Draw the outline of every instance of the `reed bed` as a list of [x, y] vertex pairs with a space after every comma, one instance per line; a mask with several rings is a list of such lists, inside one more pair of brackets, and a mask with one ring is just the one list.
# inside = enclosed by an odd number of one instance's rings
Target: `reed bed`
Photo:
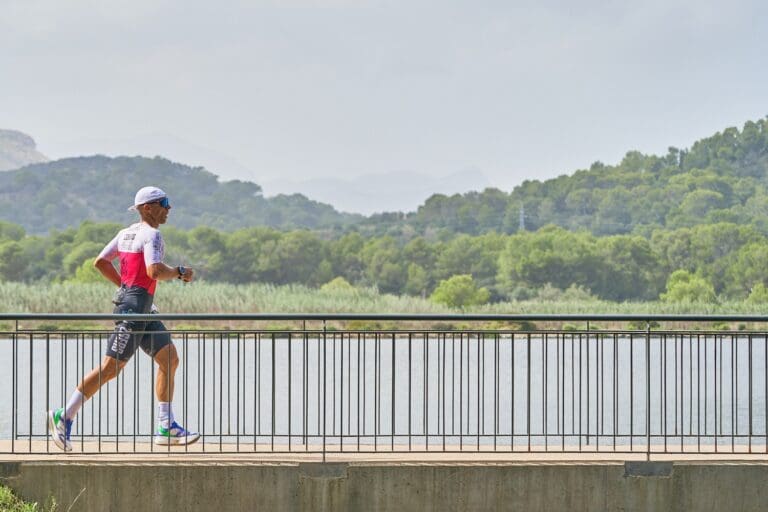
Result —
[[[298, 285], [276, 286], [265, 284], [253, 284], [241, 285], [199, 282], [185, 285], [176, 281], [159, 284], [155, 303], [161, 312], [172, 313], [369, 313], [436, 314], [464, 312], [498, 314], [690, 314], [763, 315], [768, 306], [740, 301], [713, 303], [614, 302], [594, 300], [544, 301], [540, 300], [497, 303], [474, 307], [463, 310], [453, 309], [416, 297], [381, 294], [372, 288], [325, 291]], [[44, 284], [0, 282], [0, 313], [110, 313], [114, 287], [108, 284], [57, 283]]]

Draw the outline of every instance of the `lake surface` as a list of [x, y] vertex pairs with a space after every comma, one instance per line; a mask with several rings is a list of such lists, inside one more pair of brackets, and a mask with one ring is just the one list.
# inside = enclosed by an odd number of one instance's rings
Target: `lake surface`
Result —
[[[174, 407], [179, 421], [217, 441], [232, 442], [238, 435], [242, 442], [315, 443], [325, 439], [326, 444], [404, 444], [510, 446], [513, 436], [515, 446], [629, 445], [646, 443], [649, 426], [652, 444], [693, 444], [766, 444], [766, 369], [768, 365], [765, 335], [653, 335], [647, 339], [644, 334], [536, 334], [416, 333], [406, 334], [343, 333], [277, 334], [184, 333], [173, 337], [182, 361], [177, 375]], [[63, 405], [82, 376], [102, 359], [108, 335], [20, 334], [18, 339], [0, 339], [0, 386], [6, 391], [0, 405], [0, 438], [45, 436], [45, 410]], [[73, 432], [83, 436], [148, 435], [155, 429], [153, 386], [155, 367], [149, 357], [139, 350], [118, 379], [106, 385], [83, 409]]]

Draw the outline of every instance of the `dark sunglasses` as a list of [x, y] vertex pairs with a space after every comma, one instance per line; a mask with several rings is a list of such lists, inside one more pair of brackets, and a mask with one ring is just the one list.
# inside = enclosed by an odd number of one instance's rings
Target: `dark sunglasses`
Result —
[[158, 204], [162, 207], [168, 210], [171, 206], [168, 197], [164, 197], [158, 201], [154, 201], [147, 204]]

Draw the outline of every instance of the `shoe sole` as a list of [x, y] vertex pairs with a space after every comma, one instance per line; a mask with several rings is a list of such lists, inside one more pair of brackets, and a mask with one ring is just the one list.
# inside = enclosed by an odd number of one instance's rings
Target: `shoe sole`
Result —
[[50, 435], [52, 440], [56, 446], [66, 453], [72, 451], [71, 447], [68, 449], [65, 444], [62, 443], [58, 436], [54, 418], [53, 411], [48, 411], [47, 418], [48, 427], [48, 431]]
[[200, 438], [200, 434], [194, 436], [168, 437], [164, 437], [156, 436], [154, 440], [154, 444], [160, 446], [178, 446], [191, 445], [197, 442]]

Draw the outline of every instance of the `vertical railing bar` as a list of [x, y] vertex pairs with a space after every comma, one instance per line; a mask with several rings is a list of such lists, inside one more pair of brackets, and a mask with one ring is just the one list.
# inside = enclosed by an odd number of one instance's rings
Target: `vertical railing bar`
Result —
[[261, 355], [263, 342], [262, 341], [264, 332], [261, 331], [256, 333], [256, 365], [257, 373], [255, 381], [256, 401], [255, 407], [256, 417], [256, 436], [254, 441], [255, 449], [257, 443], [256, 438], [261, 437], [262, 431], [261, 432], [262, 409], [261, 405], [262, 389], [261, 382], [264, 371], [261, 365], [262, 359]]
[[[101, 444], [102, 438], [101, 429], [102, 407], [102, 393], [97, 393], [98, 407], [97, 434], [97, 451], [101, 453]], [[100, 354], [104, 353], [103, 338], [101, 334], [99, 336], [99, 352]], [[98, 375], [98, 379], [99, 389], [102, 385], [102, 377], [101, 364], [99, 364]]]
[[[344, 405], [344, 334], [340, 333], [341, 342], [340, 357], [340, 377], [339, 381], [340, 395], [340, 412], [339, 416], [340, 438], [340, 451], [343, 451], [344, 431], [343, 427]], [[334, 347], [335, 345], [335, 333], [334, 335]]]
[[[138, 428], [138, 418], [140, 401], [139, 398], [139, 372], [140, 364], [139, 357], [137, 357], [134, 365], [133, 400], [133, 422], [132, 429], [133, 431], [132, 436], [133, 452], [136, 453], [136, 436]], [[84, 446], [84, 440], [81, 436], [81, 446]], [[84, 359], [82, 365], [84, 368]], [[80, 378], [82, 381], [82, 376]]]
[[[725, 361], [723, 357], [723, 338], [721, 335], [719, 338], [719, 351], [720, 359], [719, 378], [720, 400], [718, 414], [719, 414], [719, 418], [720, 436], [723, 438], [725, 433], [723, 427], [723, 403], [725, 400], [723, 384], [723, 370], [725, 365]], [[719, 438], [717, 443], [719, 447], [720, 438]]]
[[527, 367], [526, 376], [527, 380], [526, 393], [527, 400], [526, 407], [526, 417], [527, 439], [527, 452], [531, 453], [531, 334], [527, 333], [527, 345], [526, 349], [527, 355]]
[[327, 337], [327, 329], [326, 320], [323, 318], [323, 327], [322, 338], [323, 352], [322, 356], [323, 360], [322, 364], [323, 368], [322, 389], [322, 461], [326, 462], [326, 430], [327, 420], [326, 385], [327, 377], [326, 373]]
[[500, 379], [499, 372], [499, 334], [495, 332], [494, 337], [494, 448], [493, 452], [497, 452], [497, 437], [499, 433], [500, 424], [499, 419], [499, 403], [500, 399], [499, 394]]
[[645, 350], [646, 354], [646, 460], [650, 462], [650, 453], [651, 449], [650, 444], [651, 413], [650, 400], [650, 332], [651, 326], [650, 321], [646, 321], [646, 345]]
[[365, 435], [367, 431], [366, 425], [367, 415], [367, 408], [366, 404], [367, 398], [367, 344], [367, 339], [364, 333], [363, 335], [363, 348], [362, 367], [363, 379], [362, 377], [363, 393], [362, 399], [363, 405], [362, 426], [363, 434]]
[[324, 398], [320, 395], [324, 389], [322, 386], [321, 377], [325, 379], [325, 375], [320, 371], [324, 364], [324, 359], [321, 363], [321, 354], [324, 358], [325, 351], [324, 344], [323, 345], [324, 335], [322, 336], [318, 336], [317, 341], [317, 384], [316, 388], [317, 392], [317, 435], [321, 436], [325, 429], [324, 426], [321, 430], [321, 421], [324, 416], [321, 409], [324, 403]]
[[664, 453], [668, 451], [667, 444], [667, 333], [662, 333], [660, 340], [662, 351], [662, 365], [663, 377], [661, 385], [662, 390], [661, 395], [663, 397], [664, 403], [662, 410], [664, 419], [662, 423], [662, 432], [664, 435]]
[[276, 334], [273, 330], [271, 333], [271, 399], [271, 417], [270, 440], [270, 451], [274, 453], [276, 423]]
[[565, 425], [565, 403], [566, 399], [565, 394], [565, 389], [566, 375], [565, 371], [566, 367], [566, 355], [565, 333], [556, 333], [559, 350], [562, 354], [562, 362], [558, 365], [562, 367], [560, 385], [560, 396], [561, 398], [559, 411], [560, 417], [559, 422], [559, 426], [561, 438], [561, 450], [565, 451], [566, 430]]
[[578, 427], [579, 452], [582, 452], [583, 432], [583, 404], [584, 402], [582, 393], [583, 383], [583, 362], [584, 358], [583, 351], [583, 337], [582, 333], [578, 333], [579, 344], [578, 342], [579, 350], [579, 356], [578, 360], [579, 364], [578, 389], [579, 403], [578, 408], [579, 410]]
[[[575, 374], [576, 372], [575, 349], [576, 345], [575, 342], [575, 338], [571, 333], [570, 337], [571, 365], [571, 404], [571, 438], [576, 434], [576, 426], [575, 422], [576, 414]], [[565, 332], [563, 332], [563, 337], [565, 340]]]
[[332, 437], [336, 435], [336, 360], [336, 334], [335, 332], [331, 335], [332, 361], [331, 384], [331, 390], [332, 394], [331, 401], [332, 408], [331, 433]]
[[302, 363], [303, 366], [302, 371], [302, 406], [303, 416], [302, 420], [303, 436], [303, 442], [305, 451], [309, 451], [308, 430], [308, 410], [309, 406], [308, 387], [308, 367], [309, 363], [308, 352], [308, 335], [306, 329], [306, 319], [302, 323], [302, 342], [303, 346]]
[[[120, 386], [123, 380], [121, 377], [122, 372], [120, 370], [120, 355], [118, 351], [116, 361], [117, 367], [115, 381], [116, 420], [115, 431], [115, 444], [116, 452], [119, 452], [120, 428], [120, 413], [119, 415], [121, 401]], [[66, 371], [66, 363], [65, 365], [65, 373]], [[135, 333], [130, 336], [135, 336]]]
[[224, 346], [223, 333], [219, 333], [219, 337], [218, 341], [219, 347], [219, 426], [218, 430], [219, 436], [219, 452], [223, 452], [223, 414], [224, 398], [223, 394], [224, 386], [223, 375], [224, 371], [223, 350]]
[[630, 380], [629, 378], [630, 386], [630, 452], [634, 451], [634, 344], [635, 336], [633, 331], [630, 335], [629, 343], [630, 345]]
[[423, 416], [425, 439], [425, 451], [429, 451], [429, 369], [429, 340], [430, 338], [429, 333], [424, 333], [423, 338], [423, 366], [424, 364], [423, 381], [424, 396], [423, 403]]
[[697, 378], [696, 386], [697, 392], [696, 398], [697, 410], [697, 452], [701, 453], [701, 402], [702, 404], [701, 395], [701, 334], [697, 334], [696, 340], [697, 356], [696, 374]]
[[[678, 335], [676, 334], [674, 335], [675, 345], [675, 379], [674, 377], [675, 385], [675, 435], [676, 437], [678, 432], [677, 423], [677, 396], [678, 392], [677, 381], [677, 349], [678, 345], [677, 341]], [[681, 436], [683, 431], [680, 431]]]
[[[714, 423], [713, 427], [714, 431], [714, 451], [718, 453], [719, 438], [718, 423], [718, 390], [717, 385], [718, 357], [718, 337], [716, 334], [713, 339], [713, 378], [712, 382], [713, 388], [713, 409]], [[720, 363], [722, 366], [722, 361]]]
[[18, 371], [18, 320], [15, 320], [15, 329], [12, 335], [12, 411], [11, 448], [11, 452], [15, 454], [15, 443], [17, 435], [18, 423], [18, 399], [17, 395], [18, 391], [18, 381], [17, 383]]
[[480, 436], [486, 434], [485, 425], [485, 405], [486, 395], [485, 391], [486, 377], [486, 350], [485, 338], [479, 331], [477, 334], [479, 359], [478, 363], [479, 367], [478, 378], [478, 428], [477, 449], [479, 452], [480, 442]]
[[[597, 332], [596, 337], [599, 343], [598, 345], [600, 356], [600, 365], [599, 369], [600, 377], [600, 381], [599, 385], [600, 389], [600, 425], [599, 434], [603, 436], [605, 435], [605, 377], [604, 357], [605, 347], [604, 348], [605, 337]], [[597, 442], [598, 452], [599, 450], [599, 445], [600, 437], [597, 437]]]
[[709, 396], [708, 391], [708, 380], [707, 378], [709, 366], [708, 355], [708, 335], [705, 335], [703, 343], [704, 353], [704, 371], [701, 380], [703, 381], [704, 397], [703, 403], [704, 411], [704, 427], [703, 425], [705, 443], [708, 436], [708, 414], [709, 410], [708, 403]]
[[410, 331], [408, 334], [408, 452], [412, 451], [412, 427], [411, 429], [412, 421], [412, 334]]
[[302, 434], [303, 432], [302, 440], [306, 452], [309, 448], [308, 435], [308, 380], [308, 337], [306, 329], [306, 320], [302, 320], [302, 325]]
[[[352, 342], [352, 338], [351, 334], [347, 334], [347, 359], [348, 363], [347, 380], [347, 435], [351, 437], [351, 424], [352, 402], [351, 384], [352, 366], [351, 350]], [[343, 339], [345, 334], [341, 333]]]
[[[442, 363], [442, 376], [443, 382], [440, 387], [442, 390], [442, 405], [441, 410], [443, 415], [442, 420], [443, 447], [443, 451], [445, 451], [445, 436], [446, 432], [445, 425], [445, 394], [447, 390], [445, 386], [445, 366], [446, 368], [445, 362], [446, 344], [448, 343], [447, 336], [443, 333], [443, 341], [440, 346], [442, 346], [443, 350]], [[439, 417], [437, 421], [440, 421]], [[469, 392], [466, 394], [469, 395]]]
[[510, 451], [514, 451], [515, 425], [515, 333], [511, 331], [510, 336], [510, 398], [511, 396], [510, 405]]
[[731, 342], [731, 393], [731, 454], [735, 451], [735, 410], [735, 385], [736, 365], [735, 356], [737, 343], [732, 336], [730, 340]]
[[613, 344], [613, 398], [613, 450], [616, 451], [617, 436], [618, 428], [618, 419], [619, 415], [618, 406], [619, 402], [618, 397], [619, 392], [618, 369], [618, 363], [619, 359], [618, 354], [618, 333], [614, 333], [613, 336], [614, 343]]
[[[477, 450], [480, 451], [480, 416], [482, 413], [482, 402], [480, 394], [480, 379], [481, 375], [485, 380], [485, 374], [484, 376], [485, 368], [484, 362], [485, 356], [485, 344], [480, 343], [480, 335], [477, 338]], [[471, 340], [471, 334], [467, 334], [468, 344]], [[482, 355], [480, 354], [481, 350], [481, 346], [482, 344]], [[484, 380], [482, 384], [485, 384]], [[468, 410], [467, 414], [469, 414]]]
[[395, 333], [392, 333], [391, 338], [392, 344], [391, 355], [391, 441], [390, 445], [391, 451], [394, 451], [394, 442], [396, 434], [396, 417], [395, 415], [396, 407], [396, 340]]
[[[183, 385], [182, 403], [184, 412], [184, 425], [189, 425], [189, 397], [188, 399], [189, 391], [188, 387], [189, 383], [188, 373], [189, 371], [189, 353], [188, 346], [189, 332], [184, 332], [182, 335], [182, 344], [184, 352]], [[189, 445], [185, 443], [185, 452], [189, 452]]]
[[456, 386], [456, 366], [455, 345], [456, 347], [455, 333], [451, 333], [451, 404], [451, 435], [455, 437], [456, 431], [455, 426], [455, 422], [456, 410], [455, 412], [456, 392], [455, 388]]
[[749, 431], [748, 449], [749, 453], [752, 453], [752, 437], [753, 433], [752, 412], [753, 405], [752, 402], [753, 395], [752, 390], [753, 383], [752, 382], [753, 347], [753, 343], [752, 334], [748, 334], [748, 339], [748, 391], [748, 433]]
[[288, 452], [292, 451], [292, 440], [291, 436], [292, 430], [291, 428], [292, 424], [292, 343], [292, 334], [289, 330], [288, 335]]
[[556, 434], [564, 438], [564, 434], [561, 430], [561, 416], [560, 412], [561, 386], [561, 375], [560, 352], [561, 348], [560, 335], [556, 331], [555, 335], [556, 353], [556, 427]]
[[365, 414], [364, 410], [361, 414], [360, 405], [361, 401], [360, 397], [361, 387], [360, 381], [361, 375], [361, 368], [360, 333], [357, 333], [357, 360], [356, 373], [357, 381], [356, 404], [356, 431], [357, 451], [360, 452], [360, 446], [361, 434], [360, 430], [361, 420], [361, 415]]
[[548, 369], [548, 350], [549, 340], [548, 333], [544, 333], [542, 337], [542, 366], [543, 370], [542, 372], [543, 376], [542, 383], [542, 433], [544, 437], [544, 450], [548, 452], [547, 419], [547, 413]]
[[374, 333], [374, 423], [373, 427], [374, 431], [374, 447], [375, 451], [378, 451], [378, 438], [380, 431], [380, 403], [381, 399], [380, 392], [380, 340], [379, 333]]
[[232, 337], [230, 333], [227, 333], [226, 337], [227, 359], [227, 363], [222, 370], [222, 374], [225, 367], [227, 371], [226, 388], [227, 386], [227, 416], [226, 414], [227, 422], [227, 432], [228, 436], [231, 436], [231, 374], [231, 351]]
[[[46, 368], [45, 377], [45, 409], [46, 411], [50, 410], [50, 374], [50, 333], [46, 333], [46, 345], [45, 364]], [[50, 453], [50, 436], [46, 434], [46, 453]]]
[[[197, 396], [197, 418], [199, 431], [201, 437], [202, 449], [205, 452], [205, 422], [204, 395], [205, 391], [204, 382], [204, 369], [202, 363], [205, 348], [204, 343], [205, 337], [204, 333], [198, 332], [197, 335]], [[152, 365], [152, 372], [154, 372], [154, 365]], [[152, 422], [149, 427], [154, 428]]]
[[587, 400], [587, 411], [586, 415], [587, 425], [587, 444], [589, 444], [590, 424], [591, 414], [590, 414], [592, 410], [590, 406], [590, 385], [592, 381], [590, 378], [590, 371], [589, 371], [592, 361], [590, 360], [589, 331], [586, 335], [587, 339]]
[[459, 341], [460, 345], [460, 360], [459, 383], [459, 450], [463, 452], [463, 441], [464, 423], [463, 425], [464, 411], [463, 407], [464, 399], [463, 378], [464, 374], [463, 370], [464, 354], [464, 338], [463, 333], [460, 333], [460, 337]]
[[[734, 338], [735, 350], [734, 369], [735, 367], [735, 396], [733, 422], [734, 420], [734, 438], [739, 435], [738, 427], [739, 423], [738, 405], [739, 401], [739, 337], [737, 334]], [[734, 443], [734, 451], [735, 449], [735, 441]]]

